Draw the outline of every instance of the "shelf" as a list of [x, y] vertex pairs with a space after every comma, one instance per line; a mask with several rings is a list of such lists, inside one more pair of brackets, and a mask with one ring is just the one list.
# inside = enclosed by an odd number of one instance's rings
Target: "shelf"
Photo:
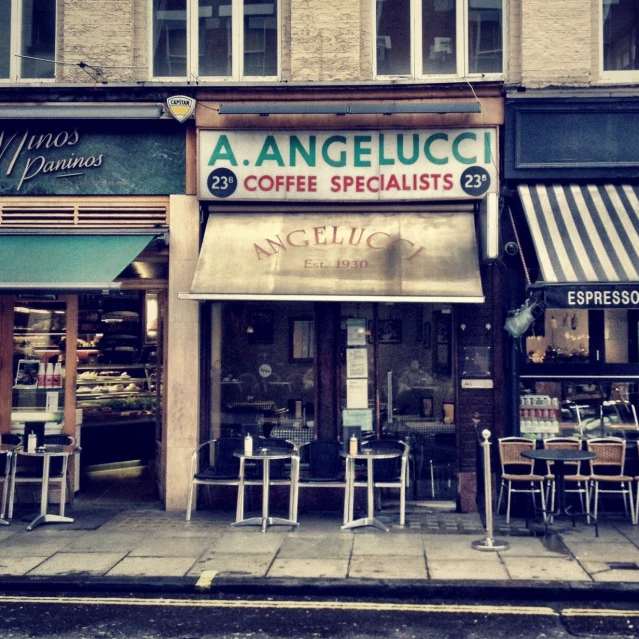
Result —
[[83, 364], [85, 365], [78, 364], [77, 370], [94, 370], [98, 371], [103, 370], [129, 370], [133, 369], [140, 370], [156, 368], [154, 364], [134, 363], [132, 364]]

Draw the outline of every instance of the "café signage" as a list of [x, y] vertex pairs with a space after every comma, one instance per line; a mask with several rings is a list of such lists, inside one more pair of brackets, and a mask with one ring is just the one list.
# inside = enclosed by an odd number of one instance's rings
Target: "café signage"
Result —
[[616, 284], [611, 283], [603, 285], [577, 285], [549, 286], [544, 287], [544, 294], [546, 306], [550, 308], [580, 308], [585, 309], [590, 308], [594, 309], [609, 308], [639, 308], [639, 283], [633, 284]]
[[199, 131], [198, 190], [200, 199], [277, 200], [372, 201], [454, 199], [480, 198], [489, 192], [497, 192], [497, 130], [493, 128], [473, 128], [469, 129], [446, 129], [367, 131]]
[[[167, 127], [165, 123], [148, 123], [142, 130], [139, 123], [126, 122], [108, 123], [102, 122], [43, 121], [24, 125], [0, 124], [0, 195], [128, 194], [164, 194], [184, 191], [184, 133], [179, 129]], [[156, 170], [159, 164], [163, 170]]]

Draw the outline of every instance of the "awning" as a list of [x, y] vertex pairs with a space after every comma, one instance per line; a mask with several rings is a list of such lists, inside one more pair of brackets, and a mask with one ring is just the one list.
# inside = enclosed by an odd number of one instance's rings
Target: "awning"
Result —
[[462, 302], [479, 303], [484, 301], [480, 279], [474, 215], [468, 212], [442, 213], [326, 213], [216, 213], [209, 216], [192, 286], [190, 292], [178, 294], [181, 299], [212, 300], [252, 299], [330, 301]]
[[153, 239], [154, 234], [125, 235], [35, 234], [12, 234], [0, 235], [0, 290], [95, 290], [118, 289], [120, 284], [112, 282]]
[[[623, 304], [621, 292], [639, 288], [639, 188], [627, 185], [547, 185], [520, 185], [519, 192], [534, 243], [543, 278], [547, 305], [585, 306], [576, 302], [575, 293], [581, 291], [578, 298], [585, 302], [584, 291], [589, 291], [587, 307], [626, 306], [633, 304]], [[593, 295], [598, 291], [606, 295]]]

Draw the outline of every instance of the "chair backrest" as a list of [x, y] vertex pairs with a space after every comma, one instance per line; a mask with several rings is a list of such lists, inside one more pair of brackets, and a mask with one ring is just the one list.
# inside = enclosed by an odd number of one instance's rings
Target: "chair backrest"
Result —
[[335, 440], [314, 440], [304, 445], [304, 448], [308, 456], [309, 468], [309, 478], [316, 479], [335, 479], [340, 475], [341, 467], [341, 459], [340, 455], [341, 445], [339, 441]]
[[4, 434], [0, 434], [0, 443], [13, 446], [17, 446], [22, 443], [22, 439], [19, 435], [7, 433], [2, 433]]
[[240, 459], [232, 454], [236, 451], [243, 450], [244, 443], [242, 438], [236, 437], [224, 437], [213, 440], [214, 451], [213, 454], [213, 465], [217, 474], [224, 474], [235, 475], [239, 473]]
[[535, 448], [535, 442], [526, 438], [516, 437], [506, 437], [498, 440], [499, 451], [501, 463], [502, 473], [508, 473], [507, 467], [511, 467], [515, 466], [519, 469], [527, 470], [529, 474], [533, 474], [534, 460], [525, 458], [521, 456], [521, 452]]
[[625, 440], [615, 437], [607, 437], [587, 440], [587, 449], [596, 454], [596, 458], [589, 460], [590, 466], [591, 474], [597, 474], [597, 468], [604, 468], [607, 475], [611, 474], [613, 470], [617, 474], [622, 475], [625, 462], [625, 452], [626, 444]]
[[75, 437], [63, 434], [50, 434], [48, 435], [44, 435], [42, 439], [43, 444], [66, 446], [64, 445], [71, 445], [75, 444]]
[[348, 450], [349, 443], [350, 437], [355, 436], [360, 441], [362, 437], [362, 430], [361, 426], [343, 426], [342, 437], [342, 450]]
[[[543, 445], [545, 449], [558, 449], [581, 450], [581, 442], [578, 438], [570, 437], [557, 437], [543, 440]], [[581, 462], [577, 461], [571, 462], [568, 461], [563, 464], [568, 469], [572, 469], [573, 473], [565, 473], [568, 474], [577, 474], [579, 470]], [[553, 461], [547, 461], [547, 470], [549, 474], [552, 473]]]

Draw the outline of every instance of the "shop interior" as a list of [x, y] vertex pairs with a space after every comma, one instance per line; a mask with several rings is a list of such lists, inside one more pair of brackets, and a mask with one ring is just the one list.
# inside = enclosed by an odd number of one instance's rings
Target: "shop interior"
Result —
[[[336, 432], [343, 442], [354, 432], [361, 438], [377, 436], [402, 439], [411, 445], [411, 484], [408, 497], [417, 500], [454, 500], [457, 491], [453, 368], [452, 307], [442, 304], [342, 303], [338, 340], [339, 352], [337, 369], [334, 373], [340, 381], [335, 399], [341, 422]], [[222, 302], [221, 309], [222, 327], [219, 406], [221, 436], [230, 436], [250, 433], [287, 439], [302, 443], [315, 437], [317, 430], [315, 420], [317, 365], [316, 342], [324, 337], [315, 331], [315, 313], [321, 312], [322, 304], [298, 302], [247, 302]]]

